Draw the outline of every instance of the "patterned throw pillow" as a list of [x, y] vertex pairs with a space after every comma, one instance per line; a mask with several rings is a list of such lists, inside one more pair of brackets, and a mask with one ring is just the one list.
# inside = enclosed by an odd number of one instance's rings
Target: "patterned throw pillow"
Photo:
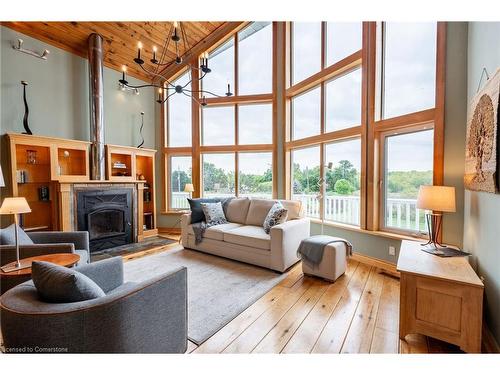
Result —
[[204, 214], [207, 227], [222, 224], [226, 224], [227, 222], [223, 209], [221, 201], [214, 203], [201, 203], [202, 209]]
[[279, 201], [272, 206], [267, 215], [263, 223], [263, 227], [266, 233], [269, 234], [272, 227], [282, 223], [286, 221], [288, 214], [288, 209], [287, 211]]

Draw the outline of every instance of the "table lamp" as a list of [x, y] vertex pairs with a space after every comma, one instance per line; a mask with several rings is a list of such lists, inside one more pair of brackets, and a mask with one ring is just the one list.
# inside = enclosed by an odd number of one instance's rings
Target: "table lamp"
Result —
[[434, 212], [426, 214], [426, 220], [429, 236], [429, 241], [422, 246], [430, 245], [430, 247], [437, 250], [441, 247], [446, 247], [439, 242], [439, 235], [442, 224], [442, 212], [456, 212], [455, 201], [455, 188], [447, 186], [432, 186], [424, 185], [419, 188], [417, 203], [417, 208], [419, 209], [430, 210]]
[[193, 191], [194, 193], [194, 187], [192, 183], [187, 183], [184, 188], [184, 192], [188, 192], [190, 196], [190, 199]]
[[5, 198], [0, 208], [0, 215], [14, 215], [15, 233], [16, 255], [16, 259], [15, 268], [17, 269], [21, 268], [19, 250], [18, 232], [18, 228], [19, 224], [18, 215], [22, 213], [27, 213], [32, 212], [28, 204], [28, 203], [24, 197], [13, 197], [9, 198]]

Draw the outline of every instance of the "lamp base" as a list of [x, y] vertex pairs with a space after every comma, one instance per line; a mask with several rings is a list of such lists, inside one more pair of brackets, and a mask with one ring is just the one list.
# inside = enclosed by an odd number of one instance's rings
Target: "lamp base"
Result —
[[2, 272], [7, 273], [22, 270], [20, 269], [30, 268], [31, 266], [31, 262], [23, 263], [19, 262], [19, 263], [14, 261], [8, 264], [7, 264], [0, 268]]

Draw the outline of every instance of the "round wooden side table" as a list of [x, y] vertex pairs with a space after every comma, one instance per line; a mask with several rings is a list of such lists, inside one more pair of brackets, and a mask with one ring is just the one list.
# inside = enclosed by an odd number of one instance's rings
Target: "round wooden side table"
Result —
[[[0, 269], [0, 277], [12, 277], [31, 276], [31, 263], [35, 261], [43, 261], [53, 263], [57, 265], [68, 267], [75, 265], [80, 259], [80, 255], [73, 253], [56, 253], [54, 254], [50, 254], [37, 256], [26, 258], [20, 260], [21, 266], [29, 265], [29, 267], [19, 269], [19, 270], [9, 272], [5, 272]], [[15, 264], [15, 261], [5, 265], [6, 266]]]

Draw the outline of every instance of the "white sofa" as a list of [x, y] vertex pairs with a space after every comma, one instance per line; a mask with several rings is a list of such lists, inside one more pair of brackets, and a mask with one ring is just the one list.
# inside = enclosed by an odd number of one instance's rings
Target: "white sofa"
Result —
[[302, 205], [300, 201], [279, 200], [288, 211], [287, 221], [271, 228], [270, 234], [266, 234], [262, 226], [268, 212], [276, 200], [241, 198], [235, 198], [226, 206], [226, 218], [229, 224], [216, 225], [206, 229], [202, 241], [196, 245], [190, 214], [184, 214], [181, 219], [181, 242], [184, 247], [264, 267], [283, 272], [299, 261], [297, 250], [301, 240], [310, 236], [310, 224], [309, 219], [303, 217]]

